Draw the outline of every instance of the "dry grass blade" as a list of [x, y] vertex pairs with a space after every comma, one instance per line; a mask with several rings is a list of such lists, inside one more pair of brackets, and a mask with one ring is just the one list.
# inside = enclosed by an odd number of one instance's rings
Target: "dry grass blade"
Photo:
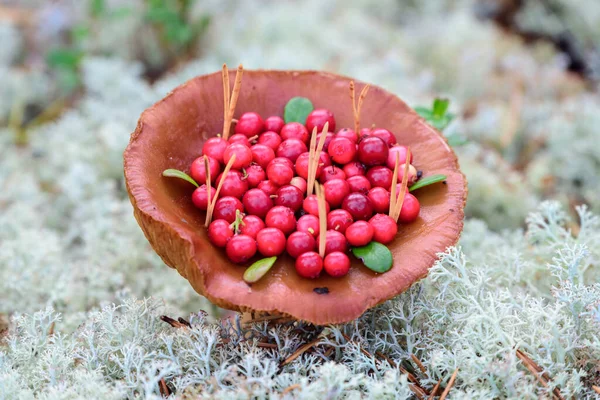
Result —
[[392, 360], [386, 355], [380, 352], [376, 352], [375, 355], [386, 360], [390, 366], [394, 368], [396, 367], [396, 363]]
[[429, 400], [433, 400], [435, 396], [436, 396], [442, 381], [442, 378], [440, 378], [440, 379], [437, 383], [432, 390], [431, 394], [430, 395]]
[[226, 64], [223, 64], [222, 73], [223, 90], [224, 96], [224, 113], [223, 130], [222, 135], [225, 135], [229, 113], [230, 99], [230, 93], [229, 72]]
[[[440, 400], [444, 400], [446, 398], [450, 391], [454, 383], [458, 372], [458, 368], [457, 368], [452, 375], [445, 389], [440, 397]], [[409, 159], [407, 156], [407, 160]]]
[[315, 153], [316, 147], [317, 127], [314, 127], [312, 133], [309, 150], [308, 170], [307, 183], [307, 195], [311, 195], [313, 191], [314, 184], [316, 177], [315, 178], [316, 173], [313, 169], [313, 161]]
[[413, 361], [419, 368], [424, 375], [427, 376], [426, 368], [425, 367], [419, 359], [413, 354], [410, 355], [410, 356]]
[[358, 135], [360, 128], [360, 114], [363, 102], [369, 90], [370, 86], [371, 85], [366, 85], [362, 90], [359, 96], [358, 103], [356, 108], [355, 123], [355, 131]]
[[326, 238], [327, 224], [327, 216], [325, 198], [324, 191], [322, 187], [317, 183], [315, 188], [317, 197], [318, 204], [319, 220], [320, 229], [319, 238], [319, 254], [322, 258], [325, 256]]
[[[521, 351], [522, 350], [517, 349], [516, 352], [517, 357], [523, 362], [526, 367], [536, 378], [545, 388], [549, 388], [548, 383], [551, 380], [549, 374], [542, 372], [544, 370], [532, 360], [528, 355]], [[560, 400], [564, 400], [564, 398], [561, 394], [559, 388], [552, 389], [553, 397]]]
[[399, 163], [399, 156], [398, 152], [396, 152], [395, 163], [395, 167], [393, 173], [393, 175], [390, 198], [389, 215], [389, 216], [394, 219], [394, 215], [396, 206], [397, 197], [396, 188], [397, 190], [396, 184], [398, 175]]
[[296, 389], [302, 388], [300, 384], [294, 384], [292, 385], [291, 385], [282, 391], [281, 394], [283, 396], [292, 391]]
[[280, 364], [280, 368], [290, 363], [307, 351], [319, 343], [320, 339], [320, 337], [318, 337], [312, 341], [305, 344], [299, 348], [291, 355], [287, 358]]
[[597, 393], [600, 394], [600, 387], [595, 385], [592, 385], [592, 389]]
[[165, 397], [169, 397], [171, 394], [171, 392], [166, 383], [163, 377], [161, 379], [159, 382], [159, 390], [162, 396]]
[[212, 214], [221, 189], [227, 175], [236, 159], [236, 155], [234, 153], [230, 159], [225, 168], [222, 174], [222, 178], [217, 187], [213, 201], [209, 203], [206, 215], [206, 219], [205, 226], [208, 227], [212, 219]]
[[206, 179], [207, 200], [207, 204], [211, 205], [211, 188], [212, 190], [211, 183], [210, 165], [209, 163], [208, 156], [204, 154], [204, 160]]
[[[399, 194], [398, 199], [395, 203], [395, 209], [393, 219], [397, 222], [401, 211], [405, 196], [407, 191], [408, 182], [408, 178], [410, 163], [407, 161], [410, 160], [411, 155], [409, 147], [407, 150], [406, 160], [404, 166], [404, 172], [401, 185], [401, 189]], [[394, 181], [392, 184], [393, 185], [397, 184]]]
[[257, 345], [257, 347], [264, 348], [277, 349], [277, 345], [275, 344], [263, 342], [258, 342]]
[[356, 105], [355, 92], [355, 86], [353, 81], [351, 81], [349, 85], [351, 101], [352, 103], [352, 108], [354, 121], [354, 125], [355, 133], [359, 134], [358, 133], [358, 127], [359, 127], [358, 123], [359, 123], [357, 115]]
[[241, 91], [241, 84], [243, 73], [243, 66], [240, 64], [238, 67], [236, 74], [236, 78], [234, 84], [232, 95], [228, 106], [229, 108], [226, 122], [228, 123], [224, 127], [223, 138], [227, 139], [229, 135], [232, 120], [235, 110], [240, 91]]
[[423, 389], [418, 386], [414, 384], [409, 384], [409, 388], [415, 395], [419, 400], [424, 400], [427, 395], [428, 394], [424, 392]]

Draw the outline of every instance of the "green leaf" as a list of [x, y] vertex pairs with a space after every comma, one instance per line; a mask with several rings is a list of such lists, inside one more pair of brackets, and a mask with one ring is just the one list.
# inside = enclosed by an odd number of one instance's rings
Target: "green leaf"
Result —
[[185, 173], [181, 171], [174, 169], [168, 169], [164, 171], [163, 171], [162, 175], [166, 177], [173, 177], [177, 178], [182, 179], [196, 186], [197, 187], [199, 187], [198, 182], [197, 184], [195, 180]]
[[448, 99], [444, 99], [436, 98], [433, 103], [433, 107], [432, 111], [434, 119], [435, 118], [440, 118], [444, 117], [449, 106], [450, 102]]
[[409, 192], [416, 190], [429, 185], [444, 181], [447, 179], [446, 175], [438, 174], [422, 178], [409, 188]]
[[284, 119], [286, 124], [292, 122], [297, 122], [305, 124], [307, 116], [315, 109], [312, 103], [309, 99], [302, 97], [295, 97], [290, 99], [286, 105], [284, 111]]
[[366, 267], [378, 273], [384, 273], [391, 269], [393, 262], [392, 254], [386, 246], [380, 243], [374, 241], [363, 247], [356, 247], [352, 248], [353, 255], [360, 259]]
[[254, 283], [261, 279], [271, 268], [274, 264], [278, 257], [274, 256], [257, 261], [250, 266], [245, 272], [243, 276], [243, 280], [248, 283]]

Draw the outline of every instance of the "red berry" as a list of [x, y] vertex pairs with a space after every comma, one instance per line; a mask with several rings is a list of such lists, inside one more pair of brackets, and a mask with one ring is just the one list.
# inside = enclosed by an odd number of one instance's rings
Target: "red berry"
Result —
[[331, 159], [326, 151], [326, 150], [325, 148], [320, 154], [319, 158], [319, 162], [318, 164], [320, 168], [324, 168], [332, 165]]
[[323, 262], [325, 271], [331, 276], [337, 278], [345, 276], [349, 271], [351, 263], [349, 257], [345, 254], [341, 252], [334, 252], [327, 254]]
[[259, 189], [266, 193], [269, 196], [276, 195], [277, 189], [278, 191], [279, 186], [268, 180], [267, 180], [260, 182], [257, 187]]
[[[195, 206], [200, 209], [204, 211], [208, 209], [208, 193], [206, 185], [202, 185], [195, 189], [192, 195], [192, 201]], [[211, 201], [213, 200], [217, 190], [213, 187], [211, 187]]]
[[333, 252], [337, 251], [345, 253], [348, 250], [346, 237], [340, 232], [333, 230], [328, 230], [326, 234], [326, 240], [325, 253], [326, 255]]
[[373, 210], [369, 200], [364, 194], [358, 193], [350, 193], [344, 200], [341, 207], [350, 213], [354, 220], [367, 220], [373, 214]]
[[264, 131], [264, 123], [260, 115], [254, 112], [246, 112], [239, 117], [237, 122], [235, 126], [235, 133], [243, 134], [248, 137], [258, 135]]
[[218, 219], [212, 221], [208, 229], [208, 238], [212, 244], [218, 247], [225, 247], [230, 238], [233, 237], [233, 231], [228, 221], [222, 219]]
[[[241, 198], [248, 189], [248, 183], [243, 177], [242, 173], [234, 170], [230, 170], [227, 175], [224, 181], [219, 194], [220, 197], [226, 196], [230, 196], [238, 198]], [[221, 173], [217, 179], [216, 184], [218, 185], [223, 177]]]
[[218, 199], [215, 205], [213, 213], [213, 219], [223, 219], [231, 223], [235, 222], [236, 216], [236, 209], [243, 213], [244, 209], [242, 202], [241, 203], [239, 199], [229, 196]]
[[389, 130], [382, 128], [376, 128], [371, 131], [370, 136], [378, 137], [384, 141], [388, 147], [389, 147], [397, 143], [397, 141], [395, 137]]
[[358, 140], [358, 136], [354, 130], [347, 128], [342, 128], [336, 135], [336, 137], [343, 137], [348, 139], [355, 144]]
[[299, 210], [302, 206], [304, 198], [304, 195], [302, 191], [296, 187], [292, 185], [286, 185], [279, 188], [276, 195], [275, 201], [275, 205], [283, 206], [287, 207], [291, 209], [295, 212]]
[[333, 166], [329, 166], [325, 167], [319, 176], [319, 180], [323, 183], [327, 182], [328, 180], [335, 179], [343, 179], [347, 178], [343, 170], [337, 167], [332, 165]]
[[368, 244], [372, 240], [374, 231], [372, 225], [365, 221], [356, 221], [347, 228], [345, 232], [346, 239], [351, 246], [364, 246]]
[[223, 160], [224, 164], [228, 163], [233, 155], [234, 153], [236, 156], [234, 163], [233, 161], [232, 168], [235, 169], [240, 169], [248, 166], [252, 161], [252, 153], [251, 149], [247, 146], [239, 143], [233, 143], [228, 146], [223, 154]]
[[345, 165], [344, 164], [343, 170], [347, 178], [349, 178], [355, 176], [364, 176], [366, 173], [366, 167], [362, 164], [358, 162], [354, 161], [356, 162], [351, 162]]
[[[412, 165], [409, 165], [408, 176], [408, 182], [409, 186], [416, 182], [417, 180], [417, 172], [416, 168]], [[398, 183], [401, 183], [404, 175], [405, 164], [401, 164], [399, 167], [398, 175], [397, 180]]]
[[276, 150], [281, 143], [282, 142], [281, 138], [278, 133], [271, 131], [267, 131], [260, 135], [257, 142], [258, 144], [262, 144], [267, 146], [273, 149], [274, 150]]
[[219, 137], [211, 137], [204, 143], [202, 152], [203, 154], [213, 158], [219, 162], [223, 164], [223, 154], [228, 145], [229, 145], [227, 141]]
[[370, 135], [372, 132], [373, 128], [361, 128], [361, 130], [359, 132], [359, 140], [366, 137], [370, 136]]
[[353, 223], [353, 219], [349, 212], [345, 210], [341, 209], [337, 209], [331, 211], [327, 216], [327, 230], [334, 230], [338, 231], [342, 234], [346, 232], [347, 228]]
[[[304, 153], [300, 154], [296, 160], [295, 165], [295, 170], [297, 175], [305, 179], [308, 179], [309, 151]], [[317, 172], [316, 176], [319, 176], [322, 170], [323, 166], [317, 165]]]
[[328, 153], [332, 160], [333, 161], [339, 164], [346, 164], [352, 161], [356, 154], [356, 147], [355, 143], [346, 138], [342, 137], [335, 137], [329, 145], [328, 149]]
[[371, 189], [371, 184], [368, 179], [364, 176], [357, 175], [351, 177], [346, 180], [349, 186], [351, 192], [357, 192], [365, 194]]
[[275, 154], [273, 150], [269, 147], [265, 145], [260, 144], [256, 144], [251, 147], [252, 159], [253, 161], [264, 169], [268, 166], [269, 162], [270, 162], [275, 158]]
[[270, 163], [266, 170], [268, 179], [274, 183], [280, 186], [289, 184], [294, 175], [293, 168], [283, 163]]
[[389, 168], [381, 166], [377, 166], [370, 169], [367, 173], [366, 177], [369, 181], [373, 187], [382, 187], [390, 190], [392, 184], [393, 178], [393, 172]]
[[265, 221], [267, 227], [272, 227], [280, 229], [285, 235], [291, 234], [296, 228], [296, 221], [294, 216], [294, 212], [289, 208], [284, 206], [275, 206], [269, 210], [266, 216]]
[[[313, 215], [317, 217], [319, 216], [318, 207], [318, 201], [316, 195], [313, 194], [306, 197], [303, 202], [303, 210], [307, 213]], [[326, 208], [326, 212], [329, 213], [330, 209], [330, 205], [326, 200], [325, 204]]]
[[243, 263], [247, 261], [251, 258], [256, 254], [257, 248], [255, 240], [249, 236], [241, 234], [234, 236], [227, 242], [226, 249], [226, 253], [228, 257], [232, 262], [237, 263]]
[[284, 157], [289, 159], [293, 163], [295, 162], [299, 155], [307, 151], [307, 147], [305, 143], [298, 139], [287, 139], [282, 142], [277, 149], [277, 157]]
[[377, 137], [371, 136], [361, 139], [361, 140], [358, 146], [358, 160], [367, 166], [384, 165], [387, 160], [389, 151], [388, 147], [384, 141]]
[[263, 191], [259, 189], [251, 189], [243, 195], [243, 204], [245, 209], [248, 214], [255, 215], [261, 218], [264, 218], [269, 210], [273, 207], [273, 203], [270, 197]]
[[270, 116], [264, 120], [265, 130], [268, 131], [272, 131], [276, 133], [279, 133], [285, 124], [284, 120], [281, 117], [277, 116]]
[[418, 218], [420, 210], [420, 204], [418, 200], [415, 196], [410, 193], [406, 193], [399, 216], [398, 221], [401, 223], [409, 223], [413, 222]]
[[[399, 165], [403, 165], [406, 161], [407, 151], [407, 147], [398, 145], [399, 146], [393, 146], [389, 149], [388, 156], [386, 162], [387, 167], [393, 170], [395, 168], [396, 156], [396, 152], [399, 157]], [[410, 162], [412, 163], [413, 158], [411, 154]]]
[[228, 138], [229, 145], [230, 144], [237, 143], [242, 144], [248, 147], [252, 146], [251, 145], [250, 142], [246, 136], [242, 134], [235, 134]]
[[336, 124], [334, 114], [330, 111], [326, 109], [315, 109], [307, 116], [306, 121], [306, 127], [311, 133], [316, 126], [318, 132], [322, 132], [325, 123], [329, 122], [328, 129], [330, 131], [335, 131]]
[[297, 139], [305, 143], [307, 143], [309, 139], [309, 133], [307, 129], [303, 124], [296, 122], [291, 122], [284, 125], [280, 132], [280, 136], [284, 141], [290, 139]]
[[297, 187], [301, 191], [303, 195], [306, 193], [307, 187], [307, 183], [305, 179], [299, 176], [296, 176], [290, 181], [290, 185]]
[[324, 187], [324, 192], [326, 201], [333, 207], [338, 207], [342, 202], [346, 196], [350, 193], [350, 189], [348, 184], [345, 180], [341, 179], [332, 179], [325, 182]]
[[318, 237], [320, 231], [319, 218], [311, 214], [306, 214], [298, 219], [296, 228], [298, 232], [305, 232], [311, 234], [314, 238]]
[[[206, 175], [204, 155], [193, 160], [190, 170], [190, 174], [193, 179], [199, 184], [206, 184]], [[218, 161], [212, 157], [208, 157], [210, 173], [212, 182], [219, 175], [220, 171], [220, 165]]]
[[246, 168], [245, 171], [246, 175], [241, 179], [245, 179], [248, 183], [249, 188], [256, 188], [260, 183], [266, 179], [266, 174], [264, 170], [258, 165], [253, 164]]
[[377, 214], [369, 220], [369, 224], [373, 227], [373, 240], [380, 243], [385, 244], [390, 243], [394, 238], [397, 233], [398, 228], [396, 222], [392, 218], [387, 215], [383, 214]]
[[289, 237], [287, 242], [286, 249], [288, 253], [291, 257], [296, 258], [300, 256], [301, 254], [315, 250], [315, 241], [314, 237], [310, 234], [306, 232], [297, 231], [292, 233]]
[[307, 252], [300, 255], [296, 260], [295, 267], [298, 274], [302, 277], [306, 278], [313, 279], [318, 277], [323, 268], [323, 261], [319, 254], [315, 252]]
[[284, 234], [280, 229], [268, 227], [261, 230], [258, 234], [256, 238], [257, 243], [258, 247], [258, 251], [265, 257], [270, 257], [279, 255], [283, 253], [286, 247], [286, 239]]
[[245, 215], [242, 220], [242, 224], [240, 224], [240, 234], [244, 234], [256, 239], [258, 232], [265, 228], [265, 224], [262, 219], [257, 216], [253, 215]]
[[[326, 135], [323, 145], [322, 151], [327, 152], [328, 150], [329, 145], [331, 141], [335, 136], [332, 132], [327, 132]], [[316, 143], [319, 143], [322, 133], [320, 132], [319, 132], [316, 137]], [[312, 135], [312, 130], [311, 133]]]
[[385, 189], [381, 187], [376, 187], [371, 189], [368, 193], [368, 197], [372, 204], [373, 208], [376, 213], [386, 213], [389, 211], [390, 203], [390, 193]]
[[275, 157], [269, 164], [269, 165], [276, 164], [280, 164], [282, 163], [291, 168], [295, 167], [294, 166], [294, 163], [287, 158], [283, 157]]

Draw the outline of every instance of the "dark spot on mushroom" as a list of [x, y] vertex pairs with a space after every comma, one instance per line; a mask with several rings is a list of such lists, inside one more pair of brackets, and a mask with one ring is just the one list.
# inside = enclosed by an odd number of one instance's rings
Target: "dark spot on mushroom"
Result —
[[423, 171], [422, 170], [418, 170], [417, 173], [417, 179], [420, 179], [422, 177], [423, 173]]
[[447, 181], [445, 179], [442, 183], [445, 185], [447, 185]]
[[452, 209], [449, 209], [450, 212], [454, 212], [454, 209], [450, 208]]
[[318, 294], [327, 294], [329, 293], [329, 289], [326, 287], [317, 287], [313, 289], [314, 292]]

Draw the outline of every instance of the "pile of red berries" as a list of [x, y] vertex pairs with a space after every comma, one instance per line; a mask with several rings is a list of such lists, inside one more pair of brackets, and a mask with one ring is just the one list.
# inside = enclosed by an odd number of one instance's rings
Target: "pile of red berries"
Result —
[[[191, 164], [191, 176], [200, 185], [192, 195], [193, 204], [204, 211], [208, 208], [207, 177], [204, 154], [207, 158], [212, 179], [211, 198], [215, 195], [215, 187], [224, 180], [212, 212], [213, 219], [208, 228], [208, 237], [213, 245], [224, 248], [229, 259], [235, 263], [245, 263], [258, 253], [266, 257], [278, 256], [285, 252], [296, 259], [296, 269], [299, 275], [306, 278], [318, 278], [323, 268], [332, 277], [341, 277], [348, 273], [350, 267], [349, 246], [364, 246], [373, 241], [386, 244], [393, 240], [397, 232], [397, 223], [389, 214], [391, 185], [398, 185], [395, 193], [399, 193], [404, 171], [408, 171], [408, 183], [414, 183], [421, 175], [411, 164], [405, 169], [408, 151], [407, 147], [397, 144], [394, 135], [386, 129], [379, 128], [355, 130], [343, 128], [335, 133], [336, 122], [332, 111], [317, 108], [309, 114], [304, 125], [298, 122], [285, 123], [279, 116], [270, 116], [264, 120], [256, 112], [245, 112], [237, 121], [234, 134], [226, 140], [218, 136], [205, 141], [202, 155]], [[313, 194], [306, 196], [310, 157], [308, 146], [314, 127], [318, 130], [317, 142], [322, 134], [326, 135], [316, 171], [316, 178], [323, 186], [327, 214], [325, 255], [324, 259], [316, 252], [320, 230], [317, 196]], [[420, 208], [419, 201], [411, 193], [406, 193], [398, 219], [399, 223], [409, 223], [418, 218]], [[227, 175], [223, 176], [223, 168], [234, 155], [235, 159]], [[397, 181], [393, 181], [397, 155], [399, 162]], [[327, 122], [330, 132], [321, 132]]]

